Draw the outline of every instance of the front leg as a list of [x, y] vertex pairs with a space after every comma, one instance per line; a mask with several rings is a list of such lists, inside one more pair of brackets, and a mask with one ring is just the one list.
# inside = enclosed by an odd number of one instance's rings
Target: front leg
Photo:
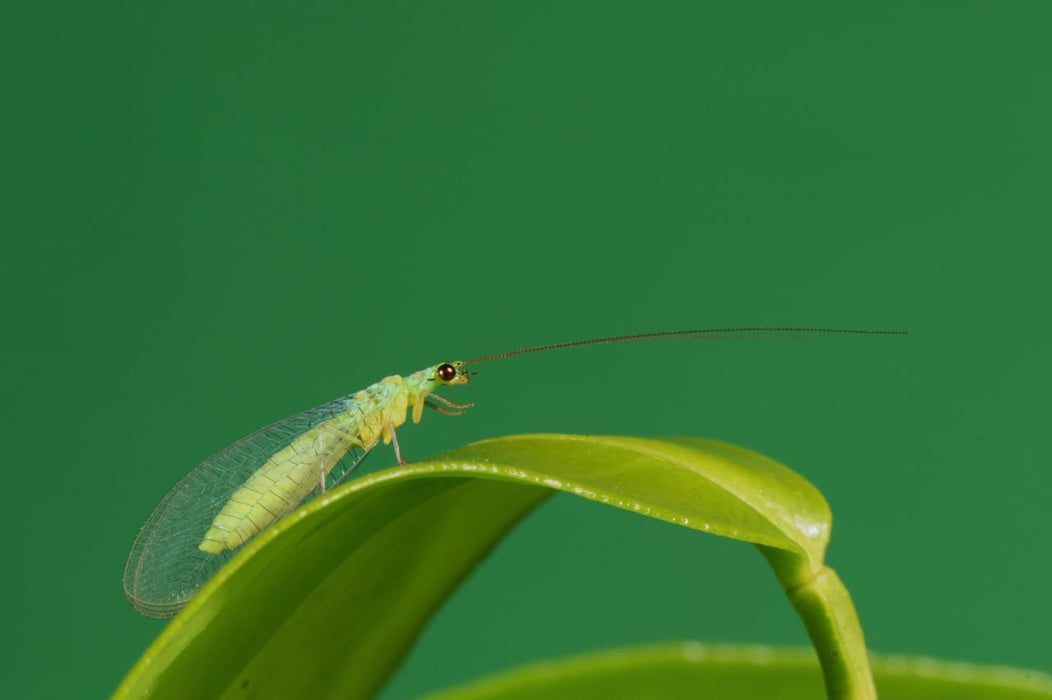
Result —
[[462, 412], [467, 409], [473, 407], [474, 403], [469, 403], [462, 405], [454, 403], [436, 394], [432, 393], [428, 397], [434, 399], [449, 408]]
[[425, 401], [424, 405], [444, 415], [453, 416], [458, 416], [463, 414], [463, 411], [455, 411], [447, 410], [429, 401]]

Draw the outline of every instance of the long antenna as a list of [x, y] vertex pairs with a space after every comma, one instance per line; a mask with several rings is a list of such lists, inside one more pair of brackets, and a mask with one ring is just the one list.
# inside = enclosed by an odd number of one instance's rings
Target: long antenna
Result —
[[536, 346], [483, 356], [462, 362], [462, 366], [523, 354], [588, 345], [677, 337], [686, 338], [725, 334], [778, 333], [821, 334], [882, 335], [908, 335], [909, 331], [901, 330], [842, 329], [834, 328], [759, 327], [758, 327], [747, 328], [723, 328], [665, 331], [609, 337]]

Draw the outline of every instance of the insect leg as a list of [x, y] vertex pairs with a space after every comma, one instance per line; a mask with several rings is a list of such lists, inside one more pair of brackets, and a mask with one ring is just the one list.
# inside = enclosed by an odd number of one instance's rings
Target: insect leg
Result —
[[399, 465], [403, 465], [407, 463], [402, 457], [395, 429], [391, 426], [390, 431], [393, 445], [397, 461]]
[[462, 415], [463, 411], [453, 411], [447, 410], [429, 401], [425, 401], [424, 403], [427, 407], [437, 411], [442, 414], [445, 415], [455, 416]]
[[436, 394], [431, 393], [428, 398], [433, 398], [445, 406], [454, 409], [461, 411], [461, 412], [473, 406], [473, 403], [469, 403], [462, 405], [454, 403]]

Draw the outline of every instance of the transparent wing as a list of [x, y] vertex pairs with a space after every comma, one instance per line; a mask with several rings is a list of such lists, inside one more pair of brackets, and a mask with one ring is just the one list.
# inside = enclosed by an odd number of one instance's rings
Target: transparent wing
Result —
[[[316, 428], [327, 430], [324, 424], [337, 416], [356, 409], [354, 401], [349, 395], [321, 405], [272, 424], [253, 433], [217, 452], [191, 471], [171, 488], [153, 512], [141, 530], [130, 552], [124, 574], [124, 588], [127, 599], [140, 613], [152, 617], [165, 618], [175, 615], [194, 594], [237, 550], [214, 554], [203, 552], [197, 547], [215, 516], [239, 487], [276, 452], [307, 431]], [[328, 475], [326, 486], [333, 486], [349, 474], [369, 452], [350, 448]]]

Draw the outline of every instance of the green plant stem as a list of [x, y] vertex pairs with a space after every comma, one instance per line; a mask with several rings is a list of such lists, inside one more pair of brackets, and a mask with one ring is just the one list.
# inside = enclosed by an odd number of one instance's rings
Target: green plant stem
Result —
[[817, 577], [809, 584], [787, 591], [789, 599], [803, 621], [820, 659], [829, 698], [859, 700], [876, 699], [876, 693], [871, 674], [867, 652], [860, 623], [847, 590], [833, 569], [824, 566]]
[[828, 696], [832, 700], [875, 700], [877, 696], [873, 680], [861, 625], [846, 587], [833, 569], [823, 565], [814, 575], [802, 566], [802, 560], [783, 551], [761, 546], [760, 550], [771, 565], [786, 591], [788, 598], [802, 620], [819, 658]]

